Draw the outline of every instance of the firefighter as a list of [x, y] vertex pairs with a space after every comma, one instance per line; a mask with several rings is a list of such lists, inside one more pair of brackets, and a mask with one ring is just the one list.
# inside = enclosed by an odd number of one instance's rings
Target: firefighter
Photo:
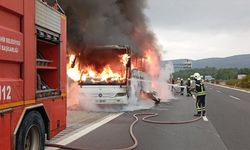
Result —
[[205, 116], [206, 111], [205, 110], [205, 100], [206, 92], [205, 87], [201, 79], [201, 77], [199, 73], [195, 73], [194, 75], [195, 83], [196, 101], [196, 104], [197, 114], [193, 115], [196, 116]]
[[172, 77], [172, 81], [171, 92], [175, 91], [174, 90], [174, 86], [173, 86], [175, 83], [175, 81]]
[[191, 96], [191, 91], [190, 90], [191, 86], [191, 82], [190, 78], [188, 78], [186, 83], [187, 95], [187, 96]]
[[[180, 83], [180, 87], [181, 86], [184, 86], [184, 82], [183, 79], [181, 79]], [[182, 87], [181, 88], [181, 95], [183, 95], [184, 88]]]

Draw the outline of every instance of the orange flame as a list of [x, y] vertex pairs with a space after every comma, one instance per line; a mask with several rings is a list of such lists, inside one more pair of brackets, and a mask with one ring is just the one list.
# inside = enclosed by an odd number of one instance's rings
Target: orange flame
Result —
[[[71, 68], [71, 64], [72, 64], [76, 56], [74, 55], [70, 55], [69, 59], [69, 63], [67, 65], [67, 73], [68, 77], [75, 81], [89, 82], [93, 83], [100, 82], [106, 82], [104, 83], [115, 82], [113, 81], [120, 83], [125, 80], [126, 76], [126, 72], [124, 68], [124, 71], [122, 72], [113, 72], [115, 71], [111, 69], [111, 65], [109, 64], [107, 64], [103, 67], [101, 72], [98, 72], [93, 65], [81, 66], [81, 68], [80, 70], [79, 63], [80, 62], [75, 62], [75, 64], [73, 68]], [[125, 68], [129, 59], [129, 55], [127, 54], [125, 54], [120, 56], [120, 61], [123, 65]]]
[[156, 52], [157, 51], [154, 51], [150, 49], [149, 49], [145, 51], [146, 60], [144, 61], [146, 61], [147, 71], [152, 78], [157, 78], [158, 74], [159, 74], [160, 66], [159, 62], [159, 58]]
[[149, 65], [150, 64], [152, 63], [152, 59], [150, 55], [150, 52], [146, 52], [146, 61]]
[[121, 57], [121, 60], [120, 60], [123, 64], [125, 67], [128, 62], [130, 57], [128, 54], [124, 54], [124, 55], [119, 56]]
[[71, 64], [72, 64], [76, 56], [74, 55], [70, 55], [69, 59], [69, 63], [67, 65], [67, 73], [68, 77], [75, 81], [79, 81], [81, 76], [80, 77], [81, 73], [78, 69], [79, 67], [79, 63], [76, 63], [74, 67], [75, 68], [71, 68]]

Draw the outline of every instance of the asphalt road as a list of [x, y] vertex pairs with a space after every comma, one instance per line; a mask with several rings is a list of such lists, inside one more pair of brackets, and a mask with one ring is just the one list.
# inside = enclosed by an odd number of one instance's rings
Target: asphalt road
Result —
[[207, 112], [208, 110], [207, 116], [219, 134], [224, 143], [229, 150], [250, 150], [250, 93], [243, 92], [225, 88], [212, 85], [207, 85]]
[[[181, 149], [190, 150], [226, 150], [226, 148], [220, 137], [212, 125], [210, 121], [205, 121], [202, 119], [196, 122], [188, 124], [174, 125], [163, 125], [146, 123], [141, 121], [134, 127], [135, 134], [139, 142], [137, 150], [183, 150]], [[98, 128], [84, 136], [81, 137], [68, 144], [67, 146], [78, 148], [88, 148], [97, 150], [100, 149], [109, 149], [124, 148], [133, 145], [133, 143], [129, 135], [129, 127], [133, 120], [132, 114], [140, 112], [146, 113], [149, 112], [155, 112], [161, 115], [153, 119], [155, 120], [170, 121], [176, 121], [194, 119], [193, 115], [195, 111], [194, 105], [195, 107], [194, 100], [190, 97], [180, 96], [168, 102], [163, 103], [149, 110], [146, 110], [134, 112], [126, 112], [122, 115]]]
[[[206, 150], [250, 150], [250, 94], [212, 85], [206, 85], [207, 93], [206, 101], [208, 122], [203, 119], [193, 123], [178, 125], [163, 125], [146, 123], [140, 120], [140, 122], [134, 127], [134, 132], [139, 142], [138, 146], [135, 150]], [[73, 133], [70, 137], [72, 141], [66, 146], [83, 149], [85, 148], [98, 150], [109, 149], [117, 149], [131, 146], [133, 143], [129, 135], [129, 126], [134, 120], [132, 116], [134, 113], [143, 112], [141, 113], [154, 112], [159, 113], [159, 116], [152, 120], [175, 121], [194, 119], [193, 114], [195, 113], [194, 100], [190, 97], [182, 96], [178, 96], [169, 102], [161, 103], [160, 105], [156, 106], [149, 110], [130, 112], [125, 112], [118, 117], [82, 136], [76, 135], [80, 137], [72, 140], [72, 138], [76, 137]], [[80, 129], [76, 134], [81, 133]]]

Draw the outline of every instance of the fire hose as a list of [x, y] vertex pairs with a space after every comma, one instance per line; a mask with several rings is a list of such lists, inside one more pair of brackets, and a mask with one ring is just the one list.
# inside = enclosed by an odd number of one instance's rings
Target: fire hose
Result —
[[[138, 145], [138, 141], [135, 135], [133, 130], [135, 125], [137, 124], [139, 120], [138, 116], [145, 116], [141, 119], [145, 122], [155, 124], [185, 124], [194, 122], [199, 120], [203, 117], [201, 116], [190, 120], [180, 121], [172, 121], [174, 122], [166, 121], [162, 121], [152, 120], [148, 119], [151, 118], [159, 116], [158, 113], [135, 113], [137, 114], [133, 114], [134, 119], [135, 119], [131, 124], [129, 130], [130, 136], [134, 143], [134, 144], [128, 147], [125, 148], [113, 149], [110, 150], [131, 150], [135, 149]], [[96, 147], [95, 149], [87, 148], [76, 148], [62, 145], [56, 144], [52, 144], [48, 143], [44, 146], [58, 148], [69, 150], [96, 150]], [[104, 149], [99, 149], [102, 150], [106, 150]]]
[[[138, 145], [138, 141], [135, 135], [133, 130], [135, 125], [139, 122], [139, 120], [138, 116], [144, 116], [142, 119], [142, 121], [149, 123], [156, 124], [173, 124], [171, 125], [178, 124], [183, 124], [192, 123], [201, 119], [202, 117], [202, 115], [196, 118], [190, 120], [178, 121], [166, 121], [152, 120], [148, 119], [151, 118], [159, 116], [159, 114], [157, 113], [136, 113], [134, 114], [133, 115], [134, 120], [135, 119], [131, 124], [129, 128], [129, 132], [130, 136], [134, 143], [134, 144], [128, 147], [115, 149], [108, 149], [111, 150], [131, 150], [135, 149]], [[91, 148], [76, 148], [68, 146], [56, 144], [48, 143], [46, 143], [45, 146], [50, 147], [59, 148], [67, 150], [96, 150], [96, 147], [95, 149]], [[97, 149], [100, 150], [109, 150], [107, 149]], [[185, 89], [185, 86], [177, 86], [180, 87], [184, 87]], [[173, 84], [168, 84], [171, 85], [173, 86]], [[174, 86], [176, 86], [175, 84]], [[195, 100], [195, 97], [194, 98]]]

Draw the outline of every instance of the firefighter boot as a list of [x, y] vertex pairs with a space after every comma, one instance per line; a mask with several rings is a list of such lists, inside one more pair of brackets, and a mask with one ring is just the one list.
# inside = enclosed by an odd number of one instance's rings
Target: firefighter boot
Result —
[[194, 114], [195, 117], [197, 117], [201, 116], [201, 112], [196, 113], [198, 114]]
[[203, 111], [202, 114], [202, 116], [205, 116], [206, 111]]

